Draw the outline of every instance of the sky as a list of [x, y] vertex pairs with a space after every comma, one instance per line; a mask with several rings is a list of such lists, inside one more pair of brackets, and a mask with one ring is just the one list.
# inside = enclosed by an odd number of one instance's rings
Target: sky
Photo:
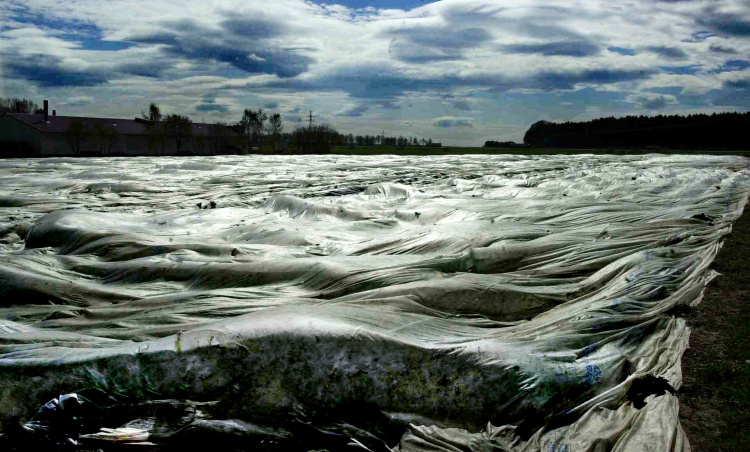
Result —
[[286, 132], [302, 124], [311, 109], [317, 120], [346, 133], [429, 138], [444, 145], [481, 146], [486, 140], [521, 141], [526, 130], [535, 121], [580, 121], [609, 116], [707, 113], [750, 110], [750, 0], [636, 0], [617, 2], [598, 0], [445, 0], [433, 2], [418, 0], [341, 0], [328, 3], [299, 0], [209, 0], [194, 2], [167, 0], [7, 0], [0, 3], [0, 97], [28, 97], [40, 104], [47, 98], [60, 116], [137, 117], [154, 101], [164, 113], [184, 114], [200, 122], [238, 122], [245, 107], [282, 114]]

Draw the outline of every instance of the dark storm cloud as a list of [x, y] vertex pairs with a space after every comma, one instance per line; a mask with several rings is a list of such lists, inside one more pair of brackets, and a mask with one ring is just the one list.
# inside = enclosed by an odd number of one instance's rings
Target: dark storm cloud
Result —
[[722, 83], [723, 88], [735, 90], [750, 90], [750, 79], [742, 79], [740, 80], [726, 81]]
[[668, 74], [677, 75], [695, 75], [700, 71], [701, 67], [697, 65], [689, 65], [685, 66], [663, 66], [659, 68], [663, 71]]
[[126, 49], [134, 45], [131, 42], [104, 40], [103, 37], [102, 29], [95, 24], [85, 20], [67, 19], [52, 17], [48, 14], [36, 13], [30, 12], [28, 8], [22, 7], [14, 10], [10, 19], [19, 24], [31, 25], [38, 29], [47, 31], [64, 40], [77, 43], [84, 50], [111, 51], [117, 51]]
[[484, 42], [490, 40], [491, 36], [487, 31], [482, 28], [451, 29], [445, 27], [441, 28], [416, 28], [402, 31], [401, 33], [406, 35], [411, 42], [422, 45], [443, 49], [461, 49], [477, 47]]
[[403, 62], [418, 63], [463, 59], [465, 50], [482, 46], [493, 39], [488, 29], [500, 30], [510, 35], [526, 36], [554, 42], [539, 44], [524, 44], [507, 46], [506, 50], [513, 53], [537, 53], [545, 55], [558, 55], [580, 57], [598, 54], [600, 50], [598, 46], [590, 42], [578, 32], [560, 25], [560, 19], [564, 17], [580, 17], [582, 13], [571, 8], [551, 7], [539, 8], [537, 20], [508, 18], [494, 14], [503, 11], [502, 7], [488, 8], [486, 4], [469, 10], [464, 6], [444, 9], [441, 15], [446, 24], [440, 27], [421, 27], [405, 28], [385, 33], [386, 36], [393, 36], [388, 50], [392, 57]]
[[229, 111], [228, 107], [224, 105], [216, 103], [216, 93], [206, 93], [202, 98], [202, 103], [196, 107], [196, 111], [203, 112], [216, 112], [225, 113]]
[[500, 6], [491, 7], [486, 4], [479, 4], [474, 8], [467, 8], [465, 4], [445, 8], [442, 12], [442, 17], [449, 27], [458, 27], [466, 24], [487, 29], [502, 30], [505, 34], [531, 37], [535, 39], [548, 40], [578, 41], [587, 39], [581, 33], [562, 25], [566, 20], [588, 18], [594, 20], [601, 19], [580, 8], [570, 7], [558, 7], [548, 6], [535, 8], [531, 16], [520, 18], [510, 18], [500, 14], [508, 8]]
[[360, 117], [362, 116], [373, 107], [380, 107], [386, 110], [397, 110], [401, 108], [390, 99], [368, 99], [362, 103], [361, 101], [347, 106], [341, 110], [335, 113], [335, 116], [348, 117]]
[[703, 30], [695, 32], [691, 35], [691, 39], [686, 39], [682, 41], [684, 42], [701, 42], [711, 37], [717, 36], [715, 34], [709, 31]]
[[306, 72], [313, 59], [297, 53], [293, 50], [277, 48], [270, 44], [267, 39], [280, 36], [286, 28], [280, 22], [243, 19], [233, 19], [221, 22], [222, 29], [210, 29], [191, 19], [183, 19], [174, 21], [163, 21], [161, 25], [163, 29], [132, 36], [127, 40], [143, 44], [160, 44], [165, 46], [164, 51], [168, 54], [185, 58], [201, 60], [210, 59], [230, 64], [236, 68], [252, 74], [275, 74], [281, 77], [294, 77]]
[[283, 119], [285, 122], [294, 123], [300, 123], [302, 122], [302, 118], [300, 116], [292, 115], [284, 115]]
[[676, 98], [680, 106], [686, 108], [690, 108], [703, 107], [707, 105], [706, 96], [703, 94], [679, 94]]
[[437, 127], [445, 128], [462, 127], [473, 127], [473, 118], [461, 118], [446, 117], [442, 118], [437, 118], [433, 120], [433, 125]]
[[522, 87], [535, 88], [545, 90], [569, 90], [574, 88], [576, 84], [582, 83], [598, 85], [640, 80], [647, 79], [656, 73], [652, 70], [622, 70], [597, 69], [591, 70], [564, 72], [549, 72], [541, 73], [531, 77], [525, 82], [520, 83]]
[[76, 69], [66, 66], [61, 58], [51, 55], [36, 54], [29, 56], [22, 56], [12, 53], [3, 54], [6, 68], [12, 76], [30, 81], [40, 86], [51, 87], [78, 86], [93, 86], [105, 84], [112, 79], [132, 75], [155, 78], [160, 76], [172, 66], [168, 60], [134, 62], [130, 61], [113, 65]]
[[154, 44], [175, 45], [179, 44], [178, 38], [179, 34], [166, 31], [154, 31], [152, 32], [144, 32], [129, 36], [127, 40], [141, 44]]
[[147, 61], [136, 63], [124, 63], [117, 66], [117, 72], [125, 74], [154, 78], [160, 77], [163, 73], [165, 71], [171, 67], [171, 63], [167, 61], [162, 60], [158, 61]]
[[539, 44], [519, 44], [504, 46], [503, 50], [510, 53], [533, 54], [541, 54], [547, 56], [561, 56], [584, 57], [598, 54], [600, 51], [600, 47], [590, 42], [584, 41], [563, 41], [561, 42], [555, 42]]
[[86, 37], [101, 38], [102, 34], [101, 29], [94, 24], [88, 21], [73, 19], [65, 19], [38, 12], [32, 12], [28, 7], [16, 2], [12, 16], [12, 20], [19, 23], [31, 25], [43, 30], [55, 30], [58, 34], [64, 38], [79, 38]]
[[264, 39], [282, 36], [286, 34], [288, 30], [287, 26], [282, 22], [277, 21], [261, 20], [253, 18], [233, 18], [225, 21], [221, 22], [221, 26], [226, 30], [231, 33], [251, 39]]
[[657, 46], [646, 47], [647, 52], [648, 51], [669, 59], [684, 59], [688, 56], [684, 51], [680, 49], [675, 47]]
[[648, 109], [661, 109], [667, 106], [669, 101], [664, 96], [656, 98], [647, 100], [643, 102], [643, 106]]
[[374, 100], [373, 102], [382, 108], [386, 110], [398, 110], [402, 108], [391, 100], [389, 99], [381, 99], [379, 100]]
[[[11, 45], [8, 51], [2, 53], [2, 57], [8, 75], [29, 81], [39, 86], [50, 87], [79, 86], [94, 86], [103, 84], [113, 78], [131, 75], [150, 77], [158, 77], [172, 65], [168, 60], [151, 61], [145, 60], [135, 61], [124, 58], [116, 58], [109, 64], [99, 64], [92, 66], [66, 65], [62, 57], [43, 53], [44, 49], [33, 49], [37, 54], [21, 56]], [[19, 23], [32, 25], [58, 38], [78, 44], [80, 49], [104, 52], [112, 54], [128, 49], [135, 44], [127, 42], [102, 40], [102, 30], [96, 25], [81, 20], [66, 20], [39, 14], [31, 14], [25, 8], [14, 12], [12, 20]]]
[[454, 108], [455, 108], [462, 111], [468, 111], [472, 110], [472, 107], [468, 102], [459, 100], [451, 102]]
[[268, 101], [263, 104], [264, 107], [268, 109], [277, 109], [279, 106], [279, 102], [275, 101]]
[[399, 30], [385, 34], [393, 37], [389, 46], [389, 55], [401, 61], [415, 63], [423, 63], [437, 61], [462, 59], [464, 50], [478, 47], [491, 39], [491, 34], [482, 28], [471, 28], [455, 29], [451, 27], [439, 27], [433, 28], [422, 27]]
[[735, 59], [731, 59], [733, 60], [728, 60], [719, 68], [711, 72], [714, 73], [728, 72], [739, 71], [744, 70], [750, 68], [750, 62], [745, 60]]
[[636, 50], [626, 48], [618, 47], [608, 47], [607, 51], [608, 50], [612, 52], [618, 53], [622, 55], [629, 56], [633, 56], [637, 54]]
[[739, 81], [732, 84], [738, 88], [734, 89], [728, 89], [714, 90], [707, 93], [706, 96], [710, 103], [714, 106], [741, 107], [750, 108], [750, 88], [743, 88], [744, 84], [743, 81]]
[[219, 104], [201, 104], [196, 107], [196, 111], [203, 112], [219, 112], [224, 113], [228, 112], [228, 108], [226, 106]]
[[706, 8], [697, 20], [699, 24], [716, 32], [722, 35], [729, 36], [734, 36], [745, 37], [750, 36], [750, 21], [747, 14], [743, 15], [732, 13], [727, 13], [717, 12], [715, 7], [711, 6]]
[[270, 82], [265, 87], [295, 91], [344, 91], [354, 98], [381, 101], [403, 95], [408, 92], [442, 91], [451, 90], [460, 87], [470, 87], [488, 90], [492, 92], [505, 92], [516, 88], [535, 89], [546, 91], [571, 90], [578, 84], [603, 85], [620, 82], [645, 80], [659, 71], [649, 69], [629, 70], [597, 69], [578, 71], [541, 72], [524, 77], [514, 78], [506, 78], [498, 74], [459, 77], [451, 76], [418, 79], [398, 73], [395, 69], [378, 66], [365, 65], [359, 66], [354, 65], [340, 68], [335, 72], [310, 80], [289, 79]]
[[710, 45], [709, 50], [712, 52], [722, 54], [737, 54], [738, 52], [737, 50], [731, 47], [727, 47], [714, 43]]
[[62, 62], [59, 58], [49, 55], [35, 55], [22, 57], [15, 55], [4, 55], [6, 69], [15, 77], [33, 82], [41, 86], [48, 87], [77, 86], [94, 86], [106, 83], [107, 79], [103, 74], [91, 71], [76, 71], [62, 66]]
[[340, 90], [349, 93], [353, 98], [368, 99], [390, 99], [407, 91], [415, 91], [421, 88], [426, 89], [438, 86], [443, 87], [446, 82], [440, 79], [424, 80], [415, 79], [398, 73], [392, 68], [370, 65], [352, 65], [339, 68], [336, 72], [323, 75], [311, 80], [289, 79], [273, 81], [267, 84], [268, 87], [298, 91], [336, 91]]

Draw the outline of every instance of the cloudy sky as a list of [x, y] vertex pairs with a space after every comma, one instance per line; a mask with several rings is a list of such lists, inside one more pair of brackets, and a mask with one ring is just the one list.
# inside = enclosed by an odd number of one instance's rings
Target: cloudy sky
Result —
[[188, 114], [193, 120], [237, 122], [244, 108], [260, 108], [282, 114], [289, 131], [312, 109], [319, 120], [348, 133], [401, 135], [428, 138], [450, 145], [481, 145], [486, 139], [520, 141], [529, 125], [538, 120], [583, 120], [605, 116], [750, 110], [750, 0], [634, 0], [630, 1], [576, 0], [379, 0], [304, 1], [300, 0], [207, 0], [190, 2], [169, 0], [7, 0], [0, 3], [0, 96], [48, 99], [59, 114], [133, 118], [155, 101], [167, 113]]

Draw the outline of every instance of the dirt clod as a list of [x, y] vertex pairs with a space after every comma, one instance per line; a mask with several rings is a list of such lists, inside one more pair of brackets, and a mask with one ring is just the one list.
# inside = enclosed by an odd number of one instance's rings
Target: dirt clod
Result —
[[671, 394], [675, 393], [674, 389], [666, 379], [662, 377], [656, 377], [652, 375], [648, 375], [634, 379], [626, 394], [627, 400], [633, 403], [635, 408], [640, 409], [646, 405], [646, 398], [651, 395], [661, 396], [668, 392]]
[[712, 222], [715, 218], [711, 216], [707, 215], [703, 213], [701, 213], [691, 217], [691, 218], [701, 220], [701, 221]]

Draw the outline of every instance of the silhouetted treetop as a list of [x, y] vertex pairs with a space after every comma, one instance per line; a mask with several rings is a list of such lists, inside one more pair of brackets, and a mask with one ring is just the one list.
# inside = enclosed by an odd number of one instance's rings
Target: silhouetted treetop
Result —
[[750, 113], [737, 113], [696, 114], [684, 116], [674, 115], [611, 117], [597, 119], [585, 122], [575, 122], [555, 123], [542, 120], [531, 125], [524, 138], [524, 143], [537, 147], [596, 148], [659, 148], [682, 149], [750, 149], [750, 134], [746, 133], [750, 125]]

